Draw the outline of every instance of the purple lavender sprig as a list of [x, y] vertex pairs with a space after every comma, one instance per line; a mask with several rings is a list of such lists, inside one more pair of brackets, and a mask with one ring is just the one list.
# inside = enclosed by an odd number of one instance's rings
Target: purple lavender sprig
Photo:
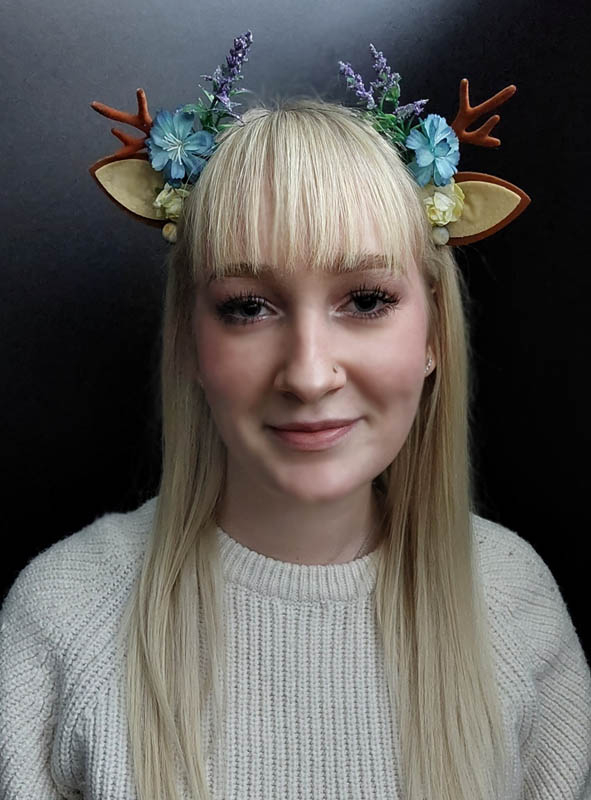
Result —
[[[349, 63], [339, 61], [339, 71], [347, 79], [347, 88], [352, 89], [365, 106], [364, 114], [370, 119], [375, 129], [389, 140], [398, 150], [406, 162], [410, 161], [414, 154], [410, 152], [406, 146], [406, 141], [411, 131], [422, 124], [420, 117], [428, 100], [418, 100], [403, 106], [399, 106], [401, 75], [391, 70], [382, 51], [378, 51], [372, 43], [369, 47], [373, 60], [373, 68], [377, 75], [377, 79], [369, 83], [369, 90], [365, 88], [361, 75], [355, 72]], [[394, 108], [390, 112], [383, 109], [387, 102]]]
[[399, 83], [401, 78], [399, 73], [392, 71], [385, 58], [382, 51], [377, 51], [374, 45], [370, 43], [369, 47], [373, 60], [373, 68], [378, 76], [378, 80], [369, 83], [381, 109], [387, 94], [392, 102], [397, 102], [400, 93]]
[[418, 117], [422, 114], [425, 107], [428, 102], [428, 99], [421, 99], [423, 100], [418, 100], [403, 106], [398, 106], [394, 113], [401, 121], [405, 120], [414, 115]]
[[347, 83], [347, 89], [353, 88], [357, 97], [361, 99], [366, 105], [367, 110], [372, 110], [376, 108], [376, 103], [374, 98], [372, 89], [366, 90], [360, 74], [353, 71], [350, 63], [339, 61], [339, 73], [345, 76]]
[[212, 109], [216, 100], [222, 105], [226, 115], [239, 119], [239, 115], [233, 112], [232, 109], [242, 104], [230, 101], [230, 96], [244, 90], [234, 89], [233, 82], [244, 79], [241, 73], [242, 65], [248, 61], [248, 52], [253, 40], [252, 32], [248, 30], [244, 35], [234, 38], [234, 45], [226, 59], [226, 65], [216, 67], [212, 75], [204, 75], [200, 77], [212, 82], [213, 92]]

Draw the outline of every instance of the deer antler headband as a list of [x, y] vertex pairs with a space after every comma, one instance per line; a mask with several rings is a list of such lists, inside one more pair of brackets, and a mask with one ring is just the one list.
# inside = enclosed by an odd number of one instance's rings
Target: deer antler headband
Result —
[[[339, 62], [339, 69], [373, 125], [397, 150], [418, 184], [435, 242], [439, 244], [462, 245], [488, 237], [509, 223], [525, 210], [531, 200], [525, 192], [501, 178], [481, 173], [457, 171], [460, 142], [489, 147], [498, 147], [501, 141], [489, 134], [501, 118], [495, 113], [475, 130], [467, 131], [479, 118], [497, 108], [515, 93], [516, 87], [512, 84], [477, 106], [470, 106], [468, 79], [460, 81], [459, 111], [450, 127], [442, 116], [431, 114], [421, 118], [427, 99], [400, 106], [400, 75], [392, 71], [382, 53], [370, 44], [377, 79], [366, 89], [362, 79], [348, 63]], [[233, 84], [242, 78], [241, 69], [252, 43], [252, 32], [236, 38], [224, 65], [216, 68], [212, 75], [200, 76], [213, 84], [211, 93], [200, 86], [206, 99], [179, 107], [173, 112], [160, 110], [153, 121], [150, 115], [144, 89], [137, 89], [137, 114], [120, 111], [95, 101], [90, 105], [103, 116], [138, 128], [144, 134], [137, 138], [113, 127], [112, 132], [124, 145], [119, 150], [95, 163], [89, 170], [101, 188], [122, 208], [144, 222], [161, 227], [164, 237], [171, 242], [176, 241], [176, 221], [180, 217], [184, 200], [189, 194], [207, 161], [216, 150], [216, 135], [242, 118], [232, 110], [240, 105], [229, 98], [248, 91]]]

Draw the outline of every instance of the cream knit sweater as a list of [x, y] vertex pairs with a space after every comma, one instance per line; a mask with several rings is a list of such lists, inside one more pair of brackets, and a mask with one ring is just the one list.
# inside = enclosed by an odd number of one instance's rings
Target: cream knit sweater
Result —
[[[226, 800], [400, 800], [393, 731], [372, 607], [376, 570], [375, 552], [347, 564], [315, 566], [279, 562], [248, 549], [217, 529], [226, 584], [228, 661], [225, 689], [228, 702], [224, 748], [227, 755]], [[118, 622], [140, 567], [155, 503], [155, 497], [133, 512], [109, 514], [46, 549], [21, 571], [2, 607], [0, 655], [0, 800], [57, 800], [64, 797], [91, 800], [135, 800], [127, 740], [123, 669], [114, 645]], [[488, 606], [512, 762], [505, 800], [591, 800], [591, 674], [565, 603], [550, 570], [528, 542], [506, 528], [475, 516], [474, 526]], [[208, 778], [216, 799], [222, 798], [215, 757], [207, 761]]]

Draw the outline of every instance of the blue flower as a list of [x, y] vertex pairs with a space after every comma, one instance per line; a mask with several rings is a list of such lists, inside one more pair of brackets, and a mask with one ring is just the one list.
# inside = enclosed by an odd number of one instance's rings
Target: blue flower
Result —
[[214, 138], [212, 134], [202, 130], [197, 132], [193, 131], [194, 113], [178, 110], [173, 113], [159, 110], [150, 131], [150, 135], [146, 141], [151, 165], [154, 170], [163, 172], [170, 186], [179, 187], [182, 179], [194, 184], [206, 163], [205, 157], [211, 154], [214, 148]]
[[426, 117], [421, 126], [412, 130], [405, 142], [406, 147], [415, 151], [415, 157], [408, 165], [421, 188], [431, 181], [437, 186], [446, 185], [457, 170], [457, 165], [459, 161], [459, 144], [458, 137], [442, 116], [431, 114]]

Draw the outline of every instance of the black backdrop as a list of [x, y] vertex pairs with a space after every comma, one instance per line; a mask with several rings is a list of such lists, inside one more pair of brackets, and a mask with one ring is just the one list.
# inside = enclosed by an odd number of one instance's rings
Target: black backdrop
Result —
[[532, 205], [512, 225], [487, 240], [462, 249], [459, 262], [469, 284], [476, 393], [473, 414], [477, 485], [481, 513], [517, 531], [537, 549], [556, 577], [588, 657], [591, 652], [587, 594], [590, 562], [584, 557], [591, 520], [587, 491], [589, 434], [587, 379], [589, 269], [586, 244], [591, 217], [587, 195], [591, 162], [586, 121], [589, 117], [588, 16], [584, 2], [438, 0], [338, 0], [301, 0], [296, 4], [261, 1], [119, 0], [4, 0], [0, 22], [1, 101], [3, 156], [0, 160], [3, 230], [0, 297], [2, 368], [1, 402], [3, 558], [2, 595], [31, 556], [107, 511], [130, 510], [157, 491], [160, 451], [156, 404], [158, 336], [165, 278], [163, 262], [167, 246], [158, 232], [121, 213], [94, 185], [87, 166], [118, 147], [107, 122], [88, 107], [93, 99], [133, 111], [137, 86], [145, 87], [152, 112], [194, 100], [201, 75], [220, 63], [236, 35], [251, 27], [255, 39], [243, 84], [264, 98], [316, 91], [330, 99], [348, 100], [336, 61], [347, 60], [366, 75], [372, 71], [368, 43], [373, 42], [403, 76], [403, 102], [429, 97], [429, 111], [454, 119], [460, 77], [469, 76], [473, 103], [513, 82], [519, 91], [500, 111], [501, 149], [463, 148], [460, 169], [488, 172], [513, 182], [532, 195]]

